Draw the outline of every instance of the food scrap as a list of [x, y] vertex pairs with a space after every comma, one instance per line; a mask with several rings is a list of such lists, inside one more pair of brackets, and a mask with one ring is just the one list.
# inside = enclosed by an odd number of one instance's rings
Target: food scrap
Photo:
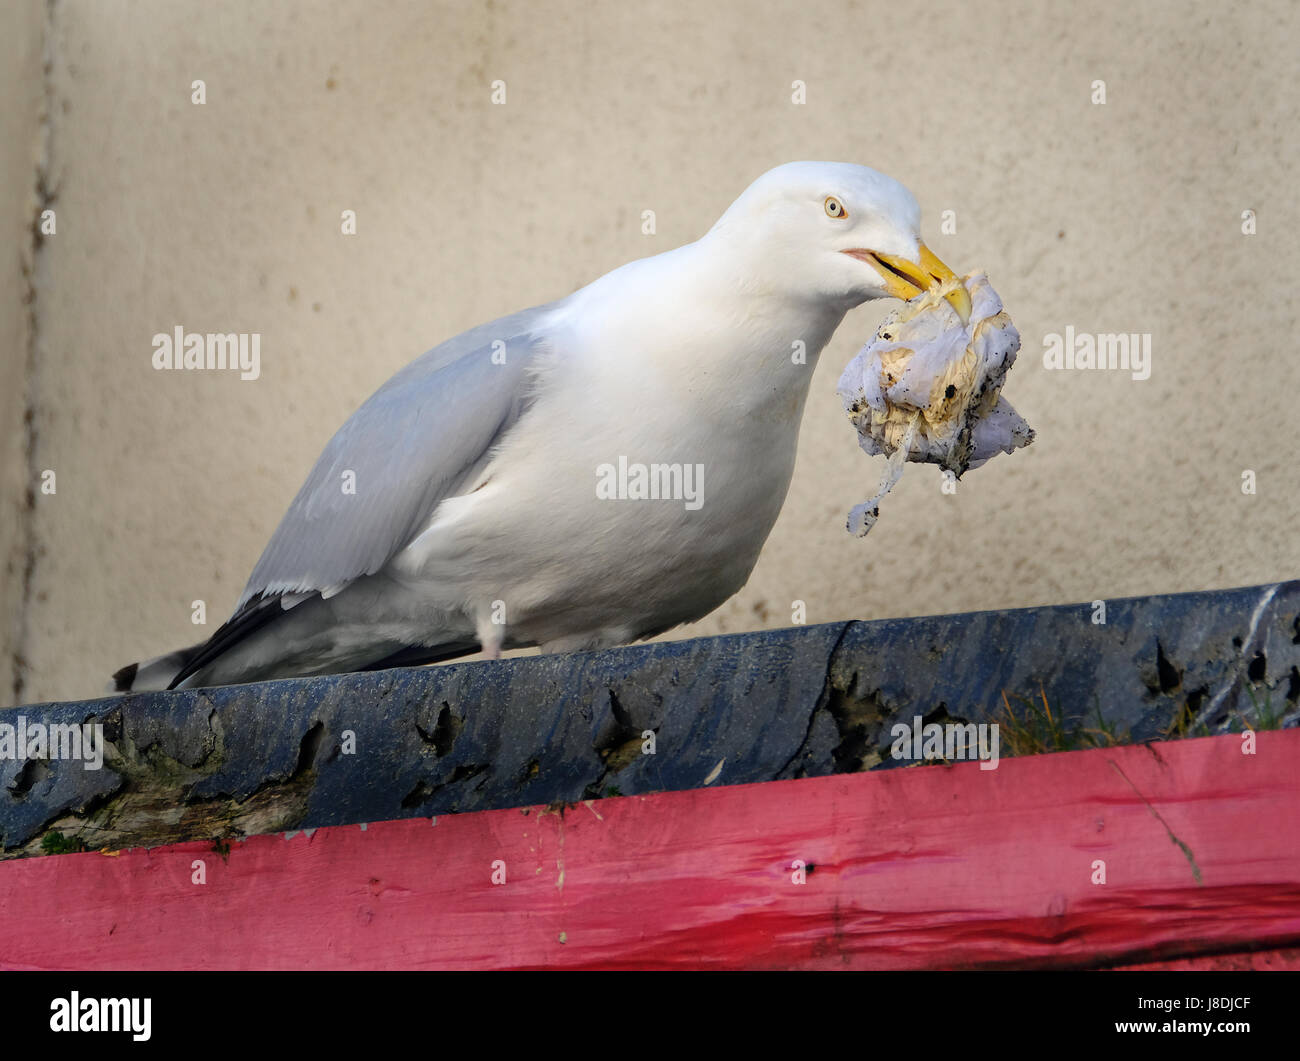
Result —
[[[879, 518], [879, 503], [901, 476], [905, 461], [937, 464], [955, 479], [1001, 452], [1009, 453], [1034, 441], [1034, 432], [999, 393], [1020, 347], [1020, 337], [983, 271], [936, 285], [889, 316], [844, 371], [837, 388], [867, 454], [885, 454], [889, 461], [875, 496], [850, 511], [847, 529], [859, 536], [865, 535]], [[959, 313], [954, 303], [964, 308], [965, 299], [951, 296], [961, 288], [970, 296], [970, 314]]]

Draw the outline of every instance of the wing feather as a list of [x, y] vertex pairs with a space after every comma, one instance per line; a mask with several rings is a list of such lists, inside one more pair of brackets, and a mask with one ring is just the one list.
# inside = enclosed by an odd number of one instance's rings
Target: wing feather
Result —
[[420, 532], [439, 502], [458, 493], [481, 468], [493, 448], [530, 405], [533, 366], [539, 351], [547, 348], [544, 321], [557, 304], [550, 303], [479, 326], [432, 349], [394, 375], [350, 417], [327, 444], [256, 565], [236, 609], [236, 616], [255, 599], [296, 594], [331, 596], [356, 578], [377, 572]]

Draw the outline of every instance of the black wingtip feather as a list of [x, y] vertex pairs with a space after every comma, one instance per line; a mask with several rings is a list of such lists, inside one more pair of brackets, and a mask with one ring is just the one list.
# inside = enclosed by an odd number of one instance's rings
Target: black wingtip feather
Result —
[[139, 668], [139, 663], [131, 663], [115, 672], [112, 676], [116, 692], [130, 692]]
[[172, 691], [183, 681], [197, 672], [235, 645], [259, 630], [273, 620], [286, 613], [281, 604], [280, 595], [256, 598], [249, 601], [190, 656], [172, 679], [167, 688]]
[[360, 668], [359, 671], [371, 671], [401, 667], [419, 666], [454, 659], [480, 651], [480, 646], [476, 640], [472, 642], [454, 642], [436, 646], [409, 646]]

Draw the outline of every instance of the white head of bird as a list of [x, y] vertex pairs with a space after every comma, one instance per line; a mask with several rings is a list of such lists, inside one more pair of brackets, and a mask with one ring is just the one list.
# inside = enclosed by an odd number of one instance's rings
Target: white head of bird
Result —
[[954, 279], [954, 273], [927, 248], [920, 238], [920, 209], [914, 196], [899, 182], [870, 168], [845, 162], [792, 162], [772, 169], [755, 180], [714, 225], [705, 240], [724, 243], [742, 252], [736, 258], [745, 262], [745, 275], [736, 279], [755, 293], [835, 306], [842, 312], [867, 300], [888, 297], [909, 300], [933, 286]]

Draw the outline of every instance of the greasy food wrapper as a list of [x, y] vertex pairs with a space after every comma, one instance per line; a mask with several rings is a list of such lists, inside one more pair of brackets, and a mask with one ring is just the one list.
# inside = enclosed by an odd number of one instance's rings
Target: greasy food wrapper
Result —
[[[1001, 452], [1009, 453], [1032, 442], [1035, 433], [999, 393], [1020, 346], [1020, 336], [983, 272], [937, 285], [891, 314], [843, 372], [837, 388], [866, 453], [887, 455], [888, 465], [875, 495], [849, 512], [848, 531], [864, 536], [879, 517], [879, 503], [900, 478], [906, 461], [937, 464], [955, 479]], [[969, 320], [965, 322], [951, 303], [963, 303], [959, 288], [964, 288], [970, 300]]]

